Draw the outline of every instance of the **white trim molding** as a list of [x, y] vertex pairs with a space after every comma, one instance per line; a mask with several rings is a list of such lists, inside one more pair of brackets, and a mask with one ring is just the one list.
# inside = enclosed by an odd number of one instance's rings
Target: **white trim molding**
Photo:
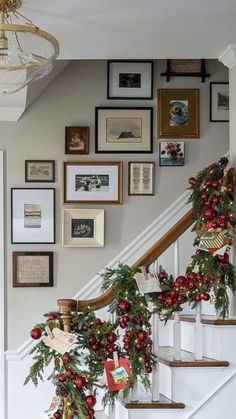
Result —
[[6, 369], [4, 353], [5, 347], [5, 289], [4, 285], [5, 283], [4, 252], [4, 152], [0, 150], [0, 417], [5, 418], [6, 401], [5, 397], [6, 379]]
[[232, 69], [236, 64], [236, 45], [229, 45], [225, 50], [219, 57], [219, 61], [223, 63], [224, 65], [230, 69]]

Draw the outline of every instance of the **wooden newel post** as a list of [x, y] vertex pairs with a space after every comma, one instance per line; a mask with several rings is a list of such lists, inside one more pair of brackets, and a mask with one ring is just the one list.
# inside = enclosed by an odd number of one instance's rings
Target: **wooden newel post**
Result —
[[63, 327], [64, 331], [70, 333], [71, 331], [71, 325], [72, 317], [73, 317], [71, 313], [77, 311], [77, 302], [76, 300], [68, 299], [59, 299], [57, 302], [60, 313], [62, 313], [61, 318], [63, 322]]

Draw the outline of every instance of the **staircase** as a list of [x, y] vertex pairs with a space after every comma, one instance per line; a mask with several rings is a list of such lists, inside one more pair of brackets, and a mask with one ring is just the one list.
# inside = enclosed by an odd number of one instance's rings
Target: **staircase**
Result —
[[[177, 315], [165, 325], [156, 319], [155, 340], [158, 344], [158, 375], [153, 375], [153, 382], [160, 392], [159, 401], [152, 402], [152, 393], [145, 390], [139, 382], [135, 390], [138, 395], [137, 403], [133, 394], [126, 400], [118, 398], [114, 411], [108, 409], [104, 412], [98, 402], [96, 419], [157, 419], [172, 419], [176, 418], [183, 419], [235, 419], [236, 403], [236, 320], [231, 318], [223, 320], [218, 319], [214, 309], [205, 302], [199, 304], [196, 312], [186, 307], [182, 315]], [[141, 245], [138, 237], [136, 247], [132, 244], [125, 260], [120, 257], [115, 258], [119, 261], [135, 266], [149, 266], [150, 270], [156, 271], [160, 264], [176, 276], [183, 271], [181, 265], [182, 261], [181, 252], [183, 241], [187, 241], [186, 252], [183, 257], [189, 261], [192, 251], [188, 243], [191, 235], [190, 228], [192, 223], [191, 210], [181, 210], [181, 216], [176, 211], [178, 205], [174, 205], [170, 212], [169, 228], [163, 231], [163, 226], [156, 225], [156, 229], [150, 228], [147, 237], [143, 238]], [[15, 391], [20, 389], [30, 362], [26, 355], [31, 345], [30, 341], [19, 349], [18, 353], [7, 353], [9, 382], [8, 387], [9, 398], [14, 397], [14, 403], [9, 402], [8, 416], [4, 419], [14, 419], [17, 410], [19, 419], [44, 419], [48, 417], [44, 412], [53, 394], [51, 383], [40, 384], [38, 391], [31, 387], [25, 387], [23, 391]], [[59, 300], [59, 307], [64, 319], [64, 329], [69, 332], [73, 309], [77, 306], [79, 312], [89, 305], [93, 309], [98, 311], [98, 317], [108, 318], [106, 307], [112, 301], [113, 293], [112, 288], [99, 297], [80, 300]], [[99, 281], [95, 278], [92, 285], [88, 285], [86, 292], [90, 298], [91, 288], [96, 296], [100, 287]], [[21, 409], [21, 406], [27, 406], [28, 398], [35, 407], [34, 412]], [[140, 248], [142, 243], [144, 250], [142, 254]], [[175, 217], [172, 216], [175, 209]], [[83, 292], [83, 298], [87, 294]]]

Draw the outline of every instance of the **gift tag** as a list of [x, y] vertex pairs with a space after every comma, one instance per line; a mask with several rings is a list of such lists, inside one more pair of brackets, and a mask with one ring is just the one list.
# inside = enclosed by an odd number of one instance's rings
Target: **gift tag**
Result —
[[43, 340], [45, 344], [58, 352], [63, 355], [64, 353], [68, 351], [71, 347], [77, 340], [76, 336], [72, 335], [74, 334], [67, 333], [59, 329], [60, 328], [55, 328], [51, 331], [48, 325], [45, 329], [48, 335], [43, 339]]
[[135, 276], [137, 285], [140, 292], [140, 293], [145, 294], [157, 292], [162, 292], [162, 291], [158, 277], [158, 273], [137, 273]]
[[119, 365], [117, 366], [116, 362], [113, 360], [109, 360], [105, 361], [104, 365], [107, 384], [109, 391], [123, 390], [125, 388], [127, 380], [131, 373], [130, 368], [128, 363], [128, 359], [124, 358], [120, 358], [119, 361]]

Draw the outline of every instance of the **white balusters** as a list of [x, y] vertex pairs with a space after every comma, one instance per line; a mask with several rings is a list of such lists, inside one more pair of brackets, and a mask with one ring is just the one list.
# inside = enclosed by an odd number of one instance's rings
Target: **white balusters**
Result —
[[[174, 316], [173, 333], [173, 352], [174, 360], [181, 360], [181, 325], [178, 311]], [[179, 244], [177, 239], [174, 244], [174, 274], [175, 278], [178, 277], [179, 273]]]
[[131, 402], [137, 402], [139, 398], [138, 393], [138, 379], [134, 386], [131, 392], [131, 396], [130, 398]]
[[194, 340], [195, 356], [195, 360], [202, 360], [203, 356], [203, 327], [201, 319], [201, 302], [198, 302], [196, 305], [196, 318], [195, 329]]
[[[159, 401], [160, 397], [159, 388], [159, 365], [158, 358], [157, 359], [157, 364], [156, 369], [153, 370], [152, 375], [152, 401], [155, 402]], [[152, 335], [153, 343], [153, 353], [158, 357], [159, 335], [158, 337], [159, 329], [159, 317], [157, 313], [153, 313], [153, 320], [152, 324], [153, 328], [153, 337]]]

